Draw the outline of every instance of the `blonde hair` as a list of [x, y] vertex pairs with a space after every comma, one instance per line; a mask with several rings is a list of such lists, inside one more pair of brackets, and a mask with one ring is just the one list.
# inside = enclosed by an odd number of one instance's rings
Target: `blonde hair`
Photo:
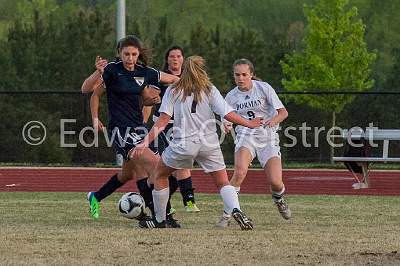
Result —
[[206, 69], [206, 62], [202, 57], [198, 56], [189, 56], [185, 61], [183, 67], [182, 73], [180, 79], [177, 83], [173, 85], [174, 94], [182, 94], [182, 101], [184, 101], [186, 97], [193, 94], [195, 102], [201, 102], [202, 98], [202, 92], [204, 92], [207, 96], [211, 94], [211, 89], [213, 85], [210, 80], [207, 74]]

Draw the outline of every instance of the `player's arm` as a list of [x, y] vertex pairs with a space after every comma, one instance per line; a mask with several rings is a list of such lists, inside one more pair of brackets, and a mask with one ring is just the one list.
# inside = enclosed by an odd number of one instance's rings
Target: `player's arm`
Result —
[[233, 128], [233, 123], [230, 122], [224, 119], [222, 119], [222, 125], [221, 130], [223, 130], [226, 134], [230, 132]]
[[152, 106], [144, 106], [142, 110], [143, 116], [143, 123], [145, 124], [147, 123], [150, 116], [152, 112]]
[[[233, 123], [226, 120], [222, 117], [221, 118], [222, 125], [221, 130], [223, 130], [226, 134], [229, 133], [233, 128]], [[225, 98], [225, 100], [230, 107], [231, 105], [231, 107], [235, 105], [234, 102], [235, 99], [228, 93], [228, 94]]]
[[102, 84], [101, 73], [96, 70], [96, 71], [91, 74], [83, 83], [81, 89], [82, 93], [84, 93], [84, 94], [92, 92], [97, 87]]
[[161, 99], [160, 94], [161, 90], [157, 87], [152, 85], [149, 85], [144, 88], [141, 94], [143, 101], [143, 105], [146, 106], [152, 106], [161, 102]]
[[258, 117], [251, 120], [249, 120], [245, 119], [236, 113], [235, 113], [233, 108], [227, 103], [220, 93], [217, 88], [213, 87], [210, 98], [210, 102], [212, 110], [226, 120], [232, 123], [241, 125], [250, 128], [254, 128], [259, 127], [263, 124], [262, 118]]
[[179, 79], [180, 78], [174, 75], [168, 74], [164, 72], [160, 71], [160, 82], [164, 84], [171, 84], [177, 82]]
[[277, 110], [278, 114], [269, 120], [265, 122], [265, 126], [272, 127], [273, 127], [285, 120], [288, 116], [288, 110], [287, 112], [286, 108], [280, 108], [278, 109]]
[[262, 88], [266, 96], [266, 99], [269, 104], [271, 104], [278, 114], [269, 120], [265, 122], [265, 126], [269, 127], [273, 127], [283, 121], [288, 117], [288, 113], [286, 109], [273, 88], [268, 84], [264, 85]]
[[255, 128], [259, 127], [263, 125], [263, 121], [262, 118], [258, 117], [257, 117], [251, 120], [244, 119], [244, 118], [232, 111], [225, 115], [224, 118], [225, 119], [232, 123], [237, 124], [250, 128]]
[[108, 64], [107, 60], [103, 59], [99, 56], [97, 56], [96, 59], [95, 63], [96, 71], [91, 74], [83, 83], [81, 89], [82, 93], [88, 93], [94, 91], [97, 87], [102, 86], [103, 86], [103, 81], [101, 76], [104, 71], [104, 67]]
[[93, 128], [97, 131], [103, 131], [105, 128], [103, 124], [99, 118], [98, 115], [100, 101], [100, 97], [104, 94], [105, 90], [103, 86], [98, 86], [93, 92], [91, 96], [90, 103], [91, 114], [92, 118]]

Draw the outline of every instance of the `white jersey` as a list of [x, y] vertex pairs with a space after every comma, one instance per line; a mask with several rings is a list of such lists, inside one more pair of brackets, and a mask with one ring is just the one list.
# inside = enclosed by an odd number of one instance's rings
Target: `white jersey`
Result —
[[[284, 106], [273, 88], [268, 83], [260, 81], [252, 80], [252, 88], [248, 91], [241, 91], [237, 86], [227, 94], [225, 99], [231, 107], [233, 107], [236, 113], [246, 119], [252, 119], [256, 117], [262, 117], [264, 121], [267, 121], [278, 114], [277, 109], [285, 108]], [[238, 125], [235, 130], [238, 135], [250, 134], [253, 135], [261, 135], [272, 134], [271, 130], [275, 132], [279, 126], [278, 124], [273, 129], [260, 127], [253, 129], [251, 129]]]
[[216, 133], [216, 122], [214, 114], [215, 113], [222, 117], [231, 112], [234, 111], [224, 99], [218, 90], [215, 86], [212, 87], [210, 96], [203, 94], [202, 101], [196, 104], [193, 100], [193, 96], [186, 97], [185, 101], [182, 101], [182, 94], [176, 95], [170, 85], [167, 89], [162, 99], [161, 106], [159, 110], [160, 113], [165, 113], [170, 116], [174, 115], [174, 124], [173, 139], [180, 139], [195, 136], [204, 136]]

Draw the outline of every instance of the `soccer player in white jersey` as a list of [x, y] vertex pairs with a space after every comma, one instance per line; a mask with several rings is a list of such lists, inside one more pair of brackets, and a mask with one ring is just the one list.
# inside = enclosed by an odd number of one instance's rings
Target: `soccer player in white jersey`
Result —
[[[250, 164], [255, 157], [257, 157], [266, 174], [270, 179], [272, 198], [280, 213], [284, 219], [290, 219], [291, 212], [283, 196], [285, 188], [282, 178], [282, 171], [281, 156], [279, 142], [279, 137], [276, 131], [280, 123], [287, 118], [288, 113], [272, 87], [267, 83], [255, 79], [253, 63], [246, 59], [239, 59], [234, 62], [233, 69], [235, 82], [237, 86], [230, 91], [226, 96], [225, 100], [234, 108], [235, 112], [244, 118], [252, 119], [260, 117], [264, 120], [264, 127], [253, 129], [246, 128], [241, 126], [236, 127], [235, 153], [234, 164], [234, 173], [230, 182], [239, 194], [241, 184], [245, 178]], [[216, 226], [225, 227], [229, 225], [230, 214], [225, 212]], [[225, 131], [228, 132], [232, 129], [232, 124], [224, 121]]]
[[236, 114], [223, 98], [217, 88], [211, 83], [205, 70], [205, 60], [198, 56], [191, 56], [185, 60], [181, 78], [178, 82], [170, 86], [165, 92], [159, 112], [160, 116], [149, 133], [141, 143], [131, 150], [130, 157], [135, 158], [142, 153], [165, 127], [172, 116], [174, 116], [174, 138], [164, 152], [152, 176], [155, 186], [153, 193], [153, 200], [155, 208], [155, 217], [139, 222], [139, 226], [143, 228], [166, 228], [166, 206], [169, 194], [168, 176], [177, 169], [191, 169], [195, 161], [208, 173], [212, 176], [220, 192], [224, 205], [224, 210], [232, 215], [243, 230], [251, 230], [253, 226], [252, 221], [241, 211], [237, 194], [233, 186], [229, 182], [216, 128], [214, 112], [231, 122], [251, 128], [262, 126], [262, 119], [258, 118], [251, 120], [247, 120]]

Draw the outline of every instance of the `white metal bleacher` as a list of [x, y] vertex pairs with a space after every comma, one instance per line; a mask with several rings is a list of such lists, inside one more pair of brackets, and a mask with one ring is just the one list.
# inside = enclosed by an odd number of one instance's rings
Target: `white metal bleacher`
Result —
[[362, 168], [362, 179], [360, 180], [355, 173], [351, 171], [354, 177], [358, 182], [353, 184], [353, 188], [357, 189], [369, 187], [369, 164], [380, 162], [394, 162], [392, 163], [400, 162], [400, 157], [389, 157], [389, 145], [390, 141], [400, 140], [400, 130], [396, 129], [388, 129], [368, 128], [364, 131], [360, 128], [356, 128], [358, 129], [343, 130], [342, 134], [342, 138], [351, 144], [353, 140], [357, 140], [364, 139], [368, 141], [372, 147], [376, 147], [377, 143], [374, 141], [383, 141], [382, 156], [366, 157], [333, 157], [333, 161], [338, 162], [354, 162], [359, 164]]

